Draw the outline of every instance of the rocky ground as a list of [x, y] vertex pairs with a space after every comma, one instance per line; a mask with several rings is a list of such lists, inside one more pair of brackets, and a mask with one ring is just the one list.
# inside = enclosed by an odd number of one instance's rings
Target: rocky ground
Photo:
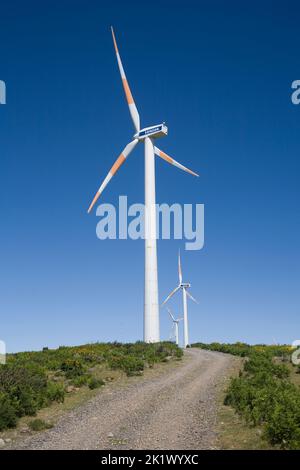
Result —
[[6, 448], [23, 449], [208, 449], [217, 448], [215, 431], [217, 402], [216, 397], [227, 371], [233, 360], [232, 356], [198, 349], [188, 349], [182, 361], [164, 368], [157, 375], [141, 377], [120, 387], [103, 389], [94, 398], [63, 416], [55, 426], [50, 430], [17, 440]]

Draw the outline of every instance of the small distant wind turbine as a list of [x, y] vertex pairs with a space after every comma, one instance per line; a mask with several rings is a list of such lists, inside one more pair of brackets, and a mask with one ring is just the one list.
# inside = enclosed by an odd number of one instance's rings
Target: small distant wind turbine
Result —
[[[144, 342], [159, 342], [160, 338], [159, 327], [158, 281], [157, 276], [157, 258], [156, 235], [156, 216], [155, 169], [155, 154], [170, 164], [186, 172], [195, 176], [199, 175], [181, 164], [165, 153], [154, 145], [154, 140], [167, 135], [168, 129], [164, 122], [160, 124], [148, 127], [141, 128], [140, 123], [140, 117], [129, 86], [122, 63], [113, 29], [111, 28], [113, 41], [122, 82], [129, 110], [135, 129], [135, 133], [131, 142], [127, 144], [111, 168], [95, 195], [87, 211], [90, 212], [105, 188], [116, 173], [126, 160], [138, 143], [143, 143], [145, 150], [145, 262], [144, 315]], [[111, 135], [113, 138], [114, 132], [113, 128]], [[145, 90], [147, 96], [149, 90]]]
[[187, 305], [187, 296], [196, 303], [198, 304], [198, 301], [189, 293], [187, 289], [191, 288], [191, 284], [182, 282], [182, 273], [181, 264], [180, 253], [179, 251], [178, 260], [178, 266], [179, 284], [169, 295], [165, 300], [162, 305], [162, 306], [166, 304], [175, 293], [181, 289], [182, 291], [183, 298], [184, 324], [184, 347], [186, 348], [189, 344], [188, 318]]
[[172, 313], [170, 309], [168, 307], [167, 310], [171, 318], [173, 324], [173, 328], [175, 335], [174, 334], [175, 338], [176, 345], [179, 345], [179, 322], [183, 320], [183, 317], [176, 319], [175, 318]]

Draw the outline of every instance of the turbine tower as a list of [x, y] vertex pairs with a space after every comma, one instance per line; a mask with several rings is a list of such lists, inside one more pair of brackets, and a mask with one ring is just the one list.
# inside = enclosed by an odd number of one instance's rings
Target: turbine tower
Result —
[[179, 251], [178, 260], [178, 267], [179, 283], [177, 287], [173, 290], [165, 300], [162, 305], [162, 306], [166, 304], [175, 293], [181, 289], [182, 291], [183, 300], [184, 322], [184, 348], [186, 348], [189, 344], [189, 339], [188, 320], [187, 301], [187, 297], [188, 297], [196, 303], [198, 304], [198, 301], [189, 293], [187, 289], [191, 287], [191, 283], [184, 283], [182, 280], [182, 273], [181, 264], [180, 253]]
[[177, 347], [179, 344], [179, 322], [183, 320], [183, 318], [175, 319], [175, 318], [172, 313], [170, 309], [168, 307], [167, 310], [172, 321], [174, 330], [175, 332], [175, 340]]
[[181, 164], [159, 149], [154, 144], [154, 139], [166, 136], [168, 132], [168, 128], [164, 123], [140, 129], [140, 117], [129, 86], [122, 63], [113, 29], [111, 28], [113, 41], [122, 82], [131, 117], [135, 128], [135, 133], [131, 142], [126, 146], [113, 165], [98, 190], [88, 210], [90, 212], [104, 189], [138, 143], [144, 143], [145, 167], [145, 273], [144, 296], [144, 342], [160, 342], [159, 321], [158, 286], [157, 269], [156, 225], [156, 215], [155, 174], [155, 154], [169, 163], [193, 175], [198, 176], [198, 175]]

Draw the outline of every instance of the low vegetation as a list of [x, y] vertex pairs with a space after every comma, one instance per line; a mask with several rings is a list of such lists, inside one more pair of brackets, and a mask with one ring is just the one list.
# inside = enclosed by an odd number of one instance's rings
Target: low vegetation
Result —
[[217, 343], [207, 344], [197, 343], [192, 346], [214, 351], [218, 351], [244, 357], [243, 368], [238, 377], [233, 377], [226, 392], [225, 405], [229, 405], [234, 408], [239, 415], [243, 417], [250, 426], [263, 426], [263, 437], [272, 445], [285, 449], [300, 449], [300, 388], [291, 379], [291, 373], [299, 372], [297, 366], [291, 366], [290, 361], [291, 348], [287, 346], [273, 346], [259, 345], [251, 346], [243, 343], [229, 344], [221, 344]]
[[[37, 352], [24, 352], [8, 355], [6, 365], [0, 365], [0, 431], [8, 428], [15, 427], [20, 417], [28, 415], [34, 417], [39, 409], [49, 406], [53, 402], [63, 402], [67, 391], [71, 391], [79, 387], [86, 386], [93, 390], [105, 385], [105, 381], [97, 376], [98, 367], [114, 370], [121, 370], [128, 376], [141, 375], [146, 367], [153, 367], [154, 363], [164, 362], [172, 358], [180, 359], [182, 355], [182, 350], [172, 343], [168, 342], [149, 344], [139, 342], [132, 344], [115, 343], [90, 344], [76, 347], [60, 347], [54, 350], [46, 348]], [[45, 424], [36, 418], [28, 425], [33, 429], [44, 428]]]
[[45, 421], [41, 419], [33, 419], [35, 420], [31, 420], [28, 424], [29, 428], [33, 431], [39, 431], [47, 429], [51, 429], [53, 426], [52, 424]]

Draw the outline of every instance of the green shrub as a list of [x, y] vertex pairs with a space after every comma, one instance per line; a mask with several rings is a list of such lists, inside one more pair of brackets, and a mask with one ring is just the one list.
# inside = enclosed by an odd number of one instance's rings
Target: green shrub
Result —
[[26, 388], [18, 390], [17, 396], [18, 402], [18, 415], [21, 416], [27, 415], [32, 416], [34, 416], [39, 408], [40, 407], [44, 404], [44, 400], [40, 397], [36, 397], [32, 390], [28, 387], [26, 387]]
[[62, 403], [64, 402], [65, 394], [65, 392], [64, 385], [60, 383], [56, 383], [51, 381], [49, 381], [47, 385], [47, 389], [46, 394], [49, 401], [54, 401]]
[[0, 390], [4, 390], [9, 391], [13, 389], [20, 388], [27, 386], [36, 392], [36, 393], [41, 392], [46, 388], [47, 380], [46, 374], [42, 368], [34, 364], [18, 365], [8, 363], [0, 367]]
[[266, 436], [272, 444], [279, 444], [282, 448], [298, 450], [300, 449], [300, 391], [293, 384], [285, 382], [281, 384], [276, 394], [276, 399], [273, 407], [270, 411], [266, 424], [265, 431]]
[[102, 379], [98, 379], [94, 377], [91, 377], [88, 382], [88, 385], [90, 389], [95, 389], [100, 387], [104, 385], [105, 385], [105, 383]]
[[286, 345], [267, 345], [261, 344], [252, 346], [248, 344], [239, 342], [233, 344], [221, 343], [214, 342], [216, 343], [204, 344], [206, 343], [196, 343], [192, 344], [192, 347], [197, 347], [203, 349], [228, 353], [242, 357], [247, 357], [254, 353], [262, 353], [270, 356], [271, 357], [277, 357], [286, 358], [290, 357], [291, 351], [290, 346]]
[[175, 351], [175, 356], [177, 359], [181, 359], [183, 356], [183, 350], [181, 348], [177, 348]]
[[47, 422], [41, 419], [34, 419], [28, 423], [29, 428], [34, 431], [39, 431], [52, 428], [53, 426], [53, 424]]
[[91, 379], [91, 375], [87, 374], [86, 374], [76, 377], [72, 380], [72, 384], [77, 387], [80, 387], [84, 385], [88, 385], [89, 380]]
[[265, 355], [261, 353], [252, 353], [249, 360], [245, 362], [244, 370], [252, 374], [260, 373], [263, 371], [267, 372], [272, 375], [279, 378], [283, 379], [288, 377], [290, 373], [286, 365], [282, 364], [274, 364], [270, 355]]
[[1, 392], [0, 393], [0, 431], [9, 428], [16, 426], [17, 420], [16, 408], [9, 398], [8, 394]]
[[127, 375], [127, 376], [140, 375], [142, 372], [144, 368], [144, 361], [132, 355], [122, 355], [118, 356], [112, 356], [109, 361], [109, 365], [111, 369], [120, 369], [124, 371]]
[[274, 356], [285, 358], [287, 353], [287, 347], [272, 347], [260, 345], [252, 347], [245, 345], [243, 347], [234, 345], [207, 345], [206, 349], [219, 350], [237, 354], [243, 357], [248, 347], [247, 358], [244, 363], [244, 369], [240, 373], [239, 377], [232, 378], [226, 393], [224, 403], [233, 407], [251, 425], [262, 425], [264, 429], [264, 434], [271, 444], [279, 446], [285, 449], [300, 449], [300, 389], [289, 381], [289, 370], [286, 365], [274, 362]]
[[81, 375], [84, 373], [84, 369], [82, 364], [81, 361], [72, 359], [68, 359], [64, 361], [63, 361], [61, 365], [61, 370], [63, 370], [64, 371], [67, 378], [73, 378]]
[[30, 415], [34, 415], [39, 408], [45, 404], [45, 394], [47, 386], [47, 378], [45, 372], [40, 367], [33, 364], [27, 364], [22, 366], [11, 364], [6, 364], [0, 368], [0, 391], [9, 394], [10, 400], [14, 402], [16, 409], [17, 416]]

